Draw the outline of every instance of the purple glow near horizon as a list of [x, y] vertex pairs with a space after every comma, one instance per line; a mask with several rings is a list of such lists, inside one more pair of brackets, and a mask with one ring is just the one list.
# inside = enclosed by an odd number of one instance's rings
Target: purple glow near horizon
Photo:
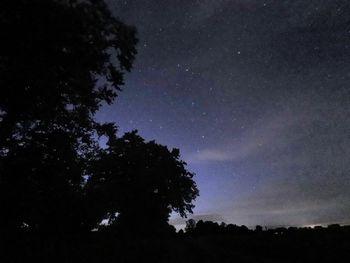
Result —
[[[350, 63], [350, 28], [347, 23], [350, 12], [350, 4], [345, 1], [320, 0], [316, 1], [259, 1], [255, 0], [187, 1], [145, 1], [128, 0], [124, 1], [110, 1], [112, 10], [126, 22], [136, 26], [139, 32], [139, 53], [133, 70], [127, 77], [125, 86], [113, 106], [104, 107], [97, 115], [100, 120], [117, 122], [121, 132], [138, 129], [142, 136], [179, 149], [190, 170], [197, 174], [195, 178], [200, 190], [200, 196], [196, 202], [194, 218], [249, 225], [306, 225], [328, 223], [345, 223], [350, 221], [350, 117]], [[173, 216], [173, 224], [184, 223]]]

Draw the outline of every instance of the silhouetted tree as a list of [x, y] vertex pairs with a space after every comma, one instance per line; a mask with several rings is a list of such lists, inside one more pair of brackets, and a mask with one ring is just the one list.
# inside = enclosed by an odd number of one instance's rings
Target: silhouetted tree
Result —
[[[166, 228], [170, 212], [173, 211], [178, 212], [183, 218], [188, 213], [192, 213], [193, 201], [198, 195], [198, 191], [195, 183], [193, 180], [193, 174], [186, 170], [186, 163], [180, 160], [179, 150], [175, 149], [170, 151], [167, 147], [156, 143], [154, 141], [146, 142], [138, 135], [136, 131], [124, 135], [120, 138], [113, 137], [109, 140], [107, 149], [101, 152], [98, 158], [92, 167], [92, 172], [88, 184], [89, 193], [94, 207], [99, 207], [100, 211], [100, 220], [104, 217], [119, 224], [123, 229], [128, 228], [140, 231], [157, 231], [157, 229]], [[143, 226], [148, 229], [140, 230]], [[117, 218], [115, 218], [116, 213], [119, 213]]]
[[263, 231], [263, 227], [260, 225], [256, 225], [255, 230], [255, 232], [261, 233]]
[[200, 220], [196, 223], [196, 227], [194, 231], [191, 232], [193, 232], [197, 235], [205, 235], [220, 234], [220, 227], [218, 223], [216, 222], [210, 221], [206, 221]]
[[25, 228], [36, 230], [67, 231], [84, 226], [83, 193], [84, 178], [87, 163], [98, 147], [95, 134], [107, 133], [111, 126], [98, 124], [92, 117], [102, 103], [111, 103], [123, 82], [123, 73], [130, 70], [136, 53], [135, 29], [127, 26], [112, 16], [103, 0], [2, 0], [0, 4], [0, 30], [1, 34], [0, 49], [0, 184], [1, 218], [0, 226], [3, 231]]
[[186, 221], [186, 225], [185, 229], [186, 233], [188, 233], [192, 231], [196, 228], [196, 221], [194, 219], [190, 219]]

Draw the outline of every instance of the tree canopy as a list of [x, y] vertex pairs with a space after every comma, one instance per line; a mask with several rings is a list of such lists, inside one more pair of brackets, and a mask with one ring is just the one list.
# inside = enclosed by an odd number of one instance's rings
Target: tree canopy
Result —
[[7, 200], [3, 207], [2, 226], [6, 229], [20, 228], [24, 226], [41, 229], [61, 226], [66, 230], [81, 220], [75, 218], [82, 216], [84, 212], [78, 212], [82, 206], [80, 202], [86, 162], [98, 146], [95, 138], [97, 133], [106, 132], [106, 125], [100, 125], [94, 120], [93, 116], [103, 102], [111, 104], [123, 82], [123, 73], [130, 70], [136, 53], [136, 30], [113, 17], [104, 1], [48, 0], [6, 0], [0, 2], [0, 30], [2, 34], [0, 45], [0, 154], [1, 200]]
[[[167, 222], [169, 214], [173, 209], [184, 216], [193, 209], [192, 201], [199, 195], [191, 173], [185, 169], [185, 163], [179, 159], [179, 150], [168, 151], [167, 147], [151, 142], [146, 142], [134, 132], [126, 134], [119, 139], [116, 135], [117, 128], [111, 123], [100, 123], [93, 117], [103, 103], [112, 103], [123, 84], [123, 75], [131, 69], [136, 53], [136, 28], [126, 25], [111, 14], [106, 3], [102, 0], [5, 0], [0, 2], [0, 31], [2, 35], [0, 47], [0, 196], [2, 213], [0, 225], [2, 232], [27, 229], [39, 232], [64, 232], [90, 230], [106, 217], [112, 220], [116, 213], [120, 214], [119, 221], [135, 222], [135, 218], [149, 222]], [[109, 138], [107, 150], [100, 147], [98, 137], [105, 135]]]
[[[92, 166], [92, 174], [88, 183], [88, 190], [92, 195], [94, 200], [100, 200], [96, 205], [103, 210], [101, 216], [110, 221], [130, 226], [136, 229], [140, 228], [137, 224], [142, 224], [153, 230], [168, 222], [169, 216], [172, 211], [178, 212], [181, 216], [186, 216], [186, 213], [191, 213], [194, 206], [192, 202], [198, 195], [198, 190], [193, 180], [193, 174], [186, 170], [186, 163], [179, 159], [180, 157], [178, 149], [169, 150], [166, 146], [158, 144], [154, 141], [145, 142], [145, 140], [137, 134], [137, 130], [124, 135], [120, 138], [113, 138], [109, 141], [107, 149], [101, 152]], [[119, 214], [117, 218], [114, 215]]]

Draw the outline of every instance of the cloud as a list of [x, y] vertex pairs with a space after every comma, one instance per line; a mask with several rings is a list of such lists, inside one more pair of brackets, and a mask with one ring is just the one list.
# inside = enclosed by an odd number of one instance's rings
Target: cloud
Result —
[[[350, 196], [333, 195], [322, 191], [322, 184], [312, 184], [308, 182], [303, 186], [295, 182], [286, 182], [280, 181], [278, 182], [272, 182], [264, 186], [252, 193], [248, 193], [233, 204], [227, 206], [227, 210], [234, 211], [234, 213], [226, 217], [230, 221], [240, 223], [244, 223], [248, 225], [253, 225], [258, 223], [264, 225], [295, 225], [300, 226], [308, 224], [324, 224], [350, 222], [348, 216], [350, 213], [350, 209], [347, 204], [350, 202]], [[349, 187], [349, 183], [344, 182], [343, 190]]]
[[223, 150], [217, 149], [206, 149], [195, 154], [190, 157], [190, 162], [194, 162], [211, 161], [228, 161], [232, 159], [232, 155], [230, 153], [222, 151]]
[[[245, 129], [245, 132], [234, 140], [219, 147], [206, 149], [190, 154], [187, 158], [189, 163], [209, 162], [232, 161], [238, 161], [259, 154], [264, 154], [265, 152], [272, 151], [277, 148], [286, 146], [284, 141], [286, 132], [292, 127], [303, 121], [305, 117], [303, 113], [304, 112], [292, 111], [288, 109], [273, 115], [268, 114], [263, 118], [258, 120], [254, 125]], [[270, 147], [274, 144], [273, 148]]]
[[[247, 127], [244, 133], [240, 134], [237, 139], [199, 152], [194, 153], [190, 156], [192, 163], [222, 165], [235, 174], [235, 178], [239, 178], [235, 183], [248, 182], [250, 186], [238, 194], [227, 194], [227, 199], [221, 202], [219, 210], [215, 210], [230, 222], [252, 226], [256, 224], [269, 225], [296, 225], [342, 223], [349, 223], [350, 207], [350, 182], [349, 178], [350, 170], [349, 158], [350, 154], [349, 120], [350, 109], [347, 100], [350, 91], [344, 89], [320, 90], [310, 85], [310, 89], [295, 93], [283, 101], [283, 107], [274, 114], [266, 113], [252, 125]], [[212, 178], [216, 178], [217, 174], [213, 174]], [[319, 83], [314, 81], [315, 87]], [[228, 187], [224, 190], [230, 191]]]

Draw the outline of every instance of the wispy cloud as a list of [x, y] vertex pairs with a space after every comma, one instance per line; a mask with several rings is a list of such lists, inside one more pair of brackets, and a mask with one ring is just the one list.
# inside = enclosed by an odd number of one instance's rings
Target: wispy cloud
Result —
[[215, 148], [209, 148], [190, 154], [187, 158], [189, 163], [209, 162], [226, 161], [237, 161], [259, 154], [264, 154], [279, 148], [287, 146], [284, 141], [286, 133], [289, 131], [292, 126], [299, 124], [305, 119], [305, 115], [302, 112], [296, 111], [285, 110], [274, 115], [267, 114], [264, 118], [258, 120], [255, 124], [250, 127], [245, 128], [245, 131], [238, 137], [225, 145], [221, 145]]
[[207, 150], [200, 151], [194, 154], [189, 157], [190, 162], [196, 162], [215, 161], [227, 161], [232, 159], [232, 155], [231, 154], [220, 149], [205, 149]]
[[[233, 204], [226, 208], [236, 212], [228, 216], [229, 220], [238, 223], [242, 222], [249, 225], [252, 225], [257, 223], [267, 225], [296, 225], [300, 226], [308, 224], [319, 224], [336, 223], [349, 221], [348, 217], [350, 210], [346, 204], [350, 201], [350, 197], [331, 194], [322, 192], [322, 183], [312, 185], [310, 182], [305, 182], [305, 185], [299, 185], [295, 182], [272, 182], [266, 185], [252, 193], [248, 193]], [[349, 187], [349, 184], [344, 182], [344, 187], [337, 186], [339, 191]]]

